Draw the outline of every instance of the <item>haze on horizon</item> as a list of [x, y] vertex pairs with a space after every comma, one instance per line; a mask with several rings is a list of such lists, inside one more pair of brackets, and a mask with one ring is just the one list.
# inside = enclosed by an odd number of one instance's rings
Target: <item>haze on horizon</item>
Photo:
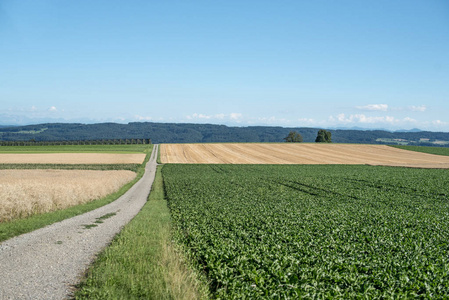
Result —
[[49, 122], [91, 123], [108, 122], [126, 123], [138, 121], [223, 124], [237, 126], [263, 125], [292, 127], [353, 128], [414, 129], [449, 132], [449, 2], [441, 0], [358, 1], [354, 0], [282, 1], [142, 1], [111, 1], [1, 0], [0, 8], [0, 124], [19, 125]]

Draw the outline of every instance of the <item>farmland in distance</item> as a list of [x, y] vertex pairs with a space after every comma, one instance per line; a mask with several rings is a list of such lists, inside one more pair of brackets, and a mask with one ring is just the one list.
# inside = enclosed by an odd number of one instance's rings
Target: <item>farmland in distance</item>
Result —
[[99, 153], [25, 153], [27, 154], [18, 153], [20, 154], [0, 153], [0, 164], [134, 164], [141, 164], [145, 158], [145, 154], [121, 154]]
[[14, 220], [63, 209], [99, 199], [116, 192], [125, 185], [136, 178], [136, 173], [140, 169], [148, 151], [152, 148], [148, 145], [63, 145], [59, 146], [0, 146], [0, 224]]
[[382, 145], [336, 144], [310, 144], [304, 143], [294, 144], [290, 143], [276, 144], [263, 143], [235, 144], [161, 144], [161, 163], [170, 163], [217, 164], [360, 164], [415, 167], [438, 168], [449, 168], [449, 157], [409, 151]]
[[141, 164], [145, 157], [144, 151], [149, 148], [148, 145], [55, 145], [51, 146], [0, 146], [0, 167], [5, 164], [94, 164], [98, 165], [103, 164]]
[[207, 274], [214, 298], [250, 299], [267, 298], [273, 299], [298, 298], [324, 299], [423, 298], [445, 298], [449, 293], [449, 195], [447, 189], [449, 182], [449, 173], [445, 170], [343, 165], [295, 165], [291, 166], [261, 165], [168, 165], [162, 167], [166, 196], [173, 220], [177, 240], [187, 248], [197, 267]]

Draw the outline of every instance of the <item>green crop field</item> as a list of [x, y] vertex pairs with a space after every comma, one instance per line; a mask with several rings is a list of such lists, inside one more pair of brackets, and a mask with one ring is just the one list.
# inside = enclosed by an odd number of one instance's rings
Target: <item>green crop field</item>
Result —
[[210, 290], [214, 298], [239, 299], [293, 299], [297, 298], [326, 299], [367, 299], [446, 298], [449, 292], [449, 171], [440, 170], [361, 166], [298, 165], [294, 166], [252, 165], [165, 165], [163, 169], [164, 187], [174, 226], [174, 238], [187, 248], [197, 268], [203, 271], [210, 282]]
[[399, 146], [395, 145], [394, 147], [406, 150], [415, 151], [424, 153], [440, 155], [449, 156], [449, 148], [447, 147], [439, 147], [419, 146]]

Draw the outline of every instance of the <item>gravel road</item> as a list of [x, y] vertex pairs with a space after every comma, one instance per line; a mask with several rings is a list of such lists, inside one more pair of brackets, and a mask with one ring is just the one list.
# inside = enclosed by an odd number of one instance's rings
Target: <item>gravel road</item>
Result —
[[149, 161], [146, 166], [144, 176], [125, 194], [114, 202], [87, 213], [59, 222], [38, 230], [7, 240], [0, 244], [0, 299], [46, 299], [66, 299], [70, 297], [73, 285], [79, 282], [85, 271], [101, 250], [110, 243], [113, 238], [140, 210], [147, 200], [156, 171], [156, 160], [158, 147], [156, 145]]

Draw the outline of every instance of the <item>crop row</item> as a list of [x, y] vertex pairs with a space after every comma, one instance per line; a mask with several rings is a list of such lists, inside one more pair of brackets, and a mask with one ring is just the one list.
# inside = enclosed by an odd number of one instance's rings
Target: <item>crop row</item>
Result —
[[357, 166], [338, 166], [202, 165], [166, 165], [163, 169], [164, 187], [174, 224], [176, 239], [188, 249], [197, 267], [204, 271], [210, 282], [210, 289], [215, 298], [247, 299], [268, 298], [276, 299], [297, 298], [398, 298], [402, 297], [425, 298], [441, 298], [449, 294], [449, 176], [448, 170], [409, 169], [404, 168]]

